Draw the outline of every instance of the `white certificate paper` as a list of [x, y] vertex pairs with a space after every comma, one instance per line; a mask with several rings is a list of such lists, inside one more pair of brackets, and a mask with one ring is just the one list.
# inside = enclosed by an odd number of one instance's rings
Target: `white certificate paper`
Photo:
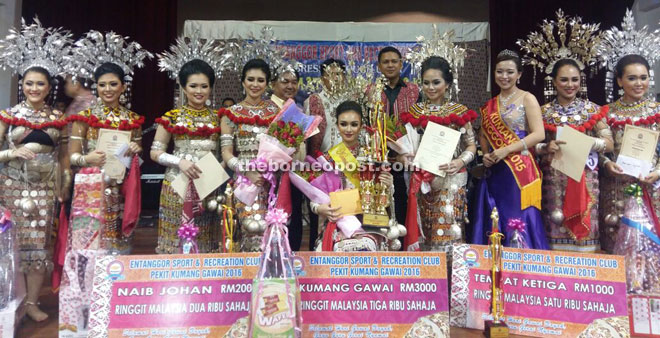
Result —
[[616, 163], [622, 168], [624, 173], [637, 178], [641, 176], [643, 177], [649, 174], [653, 166], [653, 160], [660, 132], [644, 128], [631, 125], [626, 125], [624, 132], [622, 144]]
[[119, 158], [115, 155], [121, 147], [130, 143], [131, 137], [131, 131], [124, 131], [100, 128], [99, 131], [96, 150], [104, 151], [106, 155], [106, 161], [103, 167], [105, 174], [114, 179], [118, 180], [122, 180], [126, 171], [126, 168]]
[[[199, 178], [194, 180], [193, 182], [201, 201], [221, 185], [229, 179], [229, 176], [222, 166], [211, 152], [210, 152], [194, 163], [199, 167], [202, 172]], [[189, 180], [185, 174], [180, 173], [171, 184], [171, 186], [181, 197], [185, 199], [185, 195]]]
[[440, 165], [449, 163], [452, 159], [461, 136], [460, 132], [436, 123], [429, 122], [423, 135], [413, 162], [418, 167], [432, 173], [443, 178], [447, 173], [438, 169]]
[[567, 142], [559, 146], [560, 150], [555, 153], [551, 163], [551, 167], [555, 168], [569, 177], [578, 182], [580, 181], [591, 149], [595, 141], [592, 137], [586, 135], [569, 127], [559, 127], [557, 131], [557, 140]]

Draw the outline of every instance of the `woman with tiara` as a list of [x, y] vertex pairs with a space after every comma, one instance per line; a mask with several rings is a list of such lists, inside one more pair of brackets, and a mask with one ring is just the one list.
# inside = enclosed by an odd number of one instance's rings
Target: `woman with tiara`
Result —
[[[71, 73], [82, 78], [91, 78], [95, 80], [98, 103], [91, 108], [69, 118], [74, 121], [70, 138], [69, 149], [71, 165], [82, 168], [87, 167], [103, 167], [111, 155], [96, 148], [101, 129], [120, 130], [130, 132], [130, 140], [125, 156], [131, 156], [142, 153], [141, 135], [144, 118], [126, 107], [130, 105], [130, 81], [134, 67], [142, 67], [144, 57], [153, 57], [136, 42], [128, 44], [122, 37], [110, 31], [104, 35], [97, 31], [89, 31], [84, 37], [77, 41], [68, 66]], [[129, 171], [121, 178], [112, 178], [105, 175], [104, 208], [104, 225], [102, 243], [102, 248], [114, 253], [126, 254], [130, 253], [130, 234], [122, 230], [123, 195], [121, 193], [125, 177]], [[133, 193], [126, 191], [126, 196]]]
[[[383, 234], [373, 230], [369, 231], [360, 227], [349, 235], [350, 230], [342, 230], [340, 207], [331, 205], [327, 203], [322, 204], [310, 202], [311, 211], [319, 216], [321, 228], [315, 247], [315, 251], [333, 251], [340, 252], [363, 251], [389, 251], [388, 238]], [[354, 101], [344, 101], [338, 105], [335, 111], [337, 122], [336, 126], [343, 145], [348, 149], [355, 158], [359, 157], [361, 148], [366, 146], [360, 142], [360, 133], [363, 128], [363, 111], [361, 105]], [[376, 179], [391, 191], [393, 184], [393, 177], [389, 171], [379, 171]], [[358, 184], [347, 176], [343, 170], [338, 174], [341, 181], [341, 190], [356, 189]], [[326, 161], [334, 166], [336, 164], [331, 153], [327, 152], [322, 155]], [[351, 217], [358, 227], [360, 220]]]
[[[614, 145], [613, 158], [605, 160], [607, 170], [602, 177], [601, 192], [601, 204], [604, 216], [601, 237], [603, 249], [626, 257], [628, 291], [634, 293], [660, 293], [660, 248], [658, 216], [660, 212], [660, 192], [655, 184], [660, 177], [659, 148], [654, 149], [650, 172], [634, 177], [624, 173], [622, 169], [616, 162], [620, 154], [626, 128], [628, 124], [656, 131], [660, 120], [660, 104], [649, 98], [649, 86], [652, 81], [650, 70], [660, 56], [660, 35], [646, 32], [646, 27], [636, 32], [632, 13], [628, 11], [624, 20], [624, 32], [621, 39], [612, 39], [608, 37], [617, 35], [618, 28], [612, 28], [614, 34], [608, 35], [606, 31], [600, 56], [613, 74], [619, 87], [623, 90], [623, 94], [618, 100], [603, 107], [602, 112], [607, 115], [607, 120], [614, 136]], [[626, 54], [637, 50], [641, 54]]]
[[[220, 118], [209, 107], [211, 103], [210, 98], [219, 69], [217, 62], [219, 56], [214, 50], [212, 42], [203, 43], [197, 38], [192, 38], [188, 44], [181, 36], [171, 48], [172, 52], [159, 55], [159, 63], [161, 71], [168, 71], [172, 78], [177, 79], [185, 99], [179, 107], [166, 113], [155, 121], [159, 124], [150, 152], [152, 160], [167, 167], [161, 193], [159, 219], [159, 229], [157, 253], [166, 254], [179, 253], [182, 249], [178, 232], [182, 223], [183, 205], [184, 199], [171, 187], [171, 183], [181, 172], [191, 179], [197, 179], [202, 172], [195, 162], [210, 153], [215, 155], [220, 131]], [[217, 252], [219, 240], [219, 220], [214, 208], [208, 208], [200, 215], [194, 216], [194, 224], [200, 229], [195, 240], [200, 253]], [[166, 152], [171, 139], [175, 140], [173, 154]], [[210, 194], [205, 204], [215, 204], [214, 194]]]
[[[599, 41], [598, 24], [581, 24], [581, 17], [567, 18], [560, 9], [557, 20], [544, 21], [541, 27], [544, 32], [559, 31], [558, 35], [582, 36], [578, 42], [554, 47], [544, 40], [538, 41], [537, 37], [544, 34], [531, 33], [527, 40], [518, 42], [527, 54], [525, 58], [526, 64], [532, 64], [542, 72], [549, 75], [545, 80], [546, 104], [541, 107], [546, 135], [546, 141], [536, 144], [536, 151], [541, 159], [540, 163], [543, 174], [543, 216], [550, 247], [554, 250], [589, 252], [596, 252], [600, 250], [598, 218], [599, 179], [598, 158], [605, 152], [612, 150], [612, 133], [599, 111], [600, 107], [586, 98], [586, 84], [585, 67], [595, 62], [596, 51], [594, 41]], [[581, 178], [578, 182], [550, 165], [558, 150], [567, 145], [562, 141], [557, 141], [558, 128], [567, 128], [571, 127], [595, 139]], [[560, 49], [569, 52], [568, 55], [560, 53]], [[545, 53], [537, 53], [540, 48]]]
[[[430, 121], [459, 131], [461, 136], [450, 162], [439, 167], [445, 172], [445, 176], [429, 176], [431, 191], [426, 193], [416, 192], [417, 196], [409, 196], [406, 223], [409, 235], [417, 226], [417, 216], [418, 212], [422, 222], [423, 238], [419, 247], [424, 251], [439, 251], [451, 253], [452, 243], [465, 243], [464, 230], [467, 217], [466, 188], [468, 177], [466, 166], [474, 159], [476, 151], [475, 135], [471, 123], [478, 115], [463, 105], [449, 100], [449, 92], [454, 83], [454, 77], [465, 56], [465, 49], [456, 50], [450, 38], [438, 42], [446, 44], [453, 53], [444, 56], [448, 58], [432, 55], [413, 55], [417, 57], [426, 57], [421, 64], [422, 91], [424, 100], [412, 106], [410, 112], [401, 115], [401, 121], [424, 131]], [[420, 173], [414, 173], [411, 185], [415, 186], [415, 182]], [[406, 240], [406, 248], [413, 244]], [[399, 154], [405, 162], [410, 160]]]
[[[11, 213], [11, 220], [16, 230], [20, 254], [20, 268], [26, 278], [27, 293], [24, 304], [27, 315], [36, 322], [45, 321], [49, 316], [38, 307], [38, 298], [47, 271], [52, 270], [51, 233], [54, 218], [56, 201], [65, 202], [68, 198], [71, 175], [65, 149], [60, 149], [64, 134], [62, 130], [67, 124], [61, 111], [53, 110], [47, 101], [53, 101], [56, 89], [56, 76], [63, 74], [63, 58], [70, 48], [70, 34], [55, 29], [42, 27], [40, 22], [35, 19], [35, 23], [28, 25], [23, 21], [21, 30], [11, 29], [10, 35], [0, 42], [0, 65], [11, 69], [20, 75], [19, 84], [19, 104], [7, 110], [0, 111], [0, 146], [7, 145], [7, 150], [0, 151], [0, 161], [4, 164], [0, 172], [0, 193], [3, 197], [3, 204]], [[0, 279], [3, 286], [13, 281]]]
[[259, 193], [254, 203], [247, 205], [235, 197], [235, 204], [240, 225], [240, 251], [245, 252], [259, 252], [266, 227], [265, 217], [268, 205], [268, 193], [270, 185], [264, 178], [263, 172], [258, 171], [252, 163], [258, 154], [259, 140], [256, 136], [268, 132], [268, 127], [280, 109], [274, 103], [263, 98], [264, 93], [270, 80], [271, 75], [269, 66], [263, 59], [251, 59], [243, 67], [241, 74], [241, 82], [246, 95], [242, 101], [228, 109], [221, 108], [218, 113], [221, 118], [221, 134], [220, 138], [222, 159], [233, 172], [238, 180], [246, 180], [260, 188]]
[[[482, 126], [480, 134], [480, 145], [484, 155], [485, 176], [480, 181], [475, 194], [476, 203], [470, 214], [473, 226], [472, 243], [479, 244], [486, 244], [491, 230], [491, 212], [496, 206], [500, 217], [499, 229], [505, 234], [505, 246], [525, 246], [535, 249], [549, 249], [541, 215], [541, 174], [535, 159], [530, 150], [544, 138], [543, 124], [540, 107], [534, 95], [518, 88], [517, 83], [522, 75], [522, 61], [516, 52], [505, 50], [497, 55], [495, 67], [495, 80], [500, 89], [500, 94], [488, 101], [482, 109]], [[518, 231], [508, 224], [518, 224]], [[513, 230], [508, 231], [503, 225]]]

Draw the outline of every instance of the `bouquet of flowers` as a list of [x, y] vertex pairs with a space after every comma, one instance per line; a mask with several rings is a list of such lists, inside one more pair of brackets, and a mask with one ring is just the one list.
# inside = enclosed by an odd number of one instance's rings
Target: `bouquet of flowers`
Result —
[[[270, 190], [269, 195], [274, 196], [275, 183], [274, 169], [292, 161], [291, 155], [295, 152], [295, 148], [284, 145], [276, 138], [270, 135], [262, 134], [259, 137], [259, 145], [257, 157], [249, 163], [242, 169], [249, 171], [258, 171], [263, 173], [264, 179], [270, 183]], [[237, 180], [236, 187], [234, 193], [237, 198], [242, 202], [248, 205], [252, 205], [256, 199], [261, 189], [244, 176], [239, 174]]]
[[281, 144], [287, 147], [297, 148], [304, 140], [302, 129], [298, 125], [291, 121], [287, 122], [281, 120], [271, 124], [268, 131], [268, 135], [270, 135], [277, 139]]
[[288, 99], [282, 107], [280, 111], [275, 117], [269, 128], [268, 134], [275, 137], [289, 147], [296, 147], [306, 139], [312, 136], [317, 129], [321, 121], [321, 117], [317, 116], [312, 116], [304, 114], [300, 108], [296, 105], [292, 99]]
[[404, 124], [406, 125], [399, 124], [391, 119], [388, 119], [387, 124], [387, 145], [399, 154], [415, 154], [419, 145], [420, 139], [419, 135], [414, 127], [409, 123]]

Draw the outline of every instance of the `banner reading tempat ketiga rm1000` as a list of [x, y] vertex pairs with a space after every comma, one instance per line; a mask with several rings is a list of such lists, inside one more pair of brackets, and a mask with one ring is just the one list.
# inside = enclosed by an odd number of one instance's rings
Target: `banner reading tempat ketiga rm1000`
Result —
[[[501, 285], [503, 290], [504, 316], [512, 334], [540, 337], [577, 337], [584, 331], [599, 325], [618, 327], [627, 325], [626, 281], [624, 258], [620, 256], [505, 248], [503, 252]], [[490, 313], [491, 265], [488, 245], [454, 245], [452, 280], [451, 325], [470, 328], [483, 329], [484, 321]]]
[[[167, 336], [220, 337], [230, 330], [241, 330], [249, 311], [252, 282], [259, 265], [259, 254], [244, 253], [240, 254], [218, 254], [103, 257], [97, 260], [89, 337], [163, 337]], [[294, 259], [301, 291], [303, 318], [303, 337], [348, 337], [350, 332], [362, 337], [403, 337], [416, 323], [436, 326], [436, 330], [447, 332], [449, 327], [446, 264], [445, 253], [324, 253], [302, 252]]]

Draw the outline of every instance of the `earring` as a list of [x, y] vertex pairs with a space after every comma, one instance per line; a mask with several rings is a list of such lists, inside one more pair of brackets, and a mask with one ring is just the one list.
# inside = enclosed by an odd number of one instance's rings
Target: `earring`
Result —
[[211, 104], [211, 100], [209, 99], [208, 98], [205, 102], [206, 107], [207, 106], [210, 106]]
[[127, 100], [124, 94], [122, 93], [119, 98], [119, 100], [120, 104], [124, 105], [126, 104]]
[[520, 84], [520, 78], [517, 79], [517, 84]]

